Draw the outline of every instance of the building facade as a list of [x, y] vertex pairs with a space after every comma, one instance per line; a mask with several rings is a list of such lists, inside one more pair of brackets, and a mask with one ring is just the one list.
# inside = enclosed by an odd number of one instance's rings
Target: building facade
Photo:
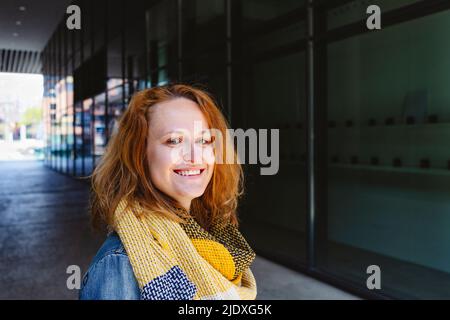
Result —
[[[135, 91], [175, 81], [202, 84], [216, 97], [233, 128], [278, 128], [280, 132], [280, 168], [277, 175], [261, 176], [257, 165], [246, 165], [246, 193], [239, 210], [243, 232], [257, 253], [364, 296], [386, 298], [450, 298], [450, 138], [450, 96], [447, 87], [450, 82], [450, 45], [443, 40], [450, 25], [450, 2], [435, 0], [326, 0], [165, 0], [155, 1], [127, 0], [73, 1], [82, 10], [82, 30], [68, 30], [64, 18], [43, 51], [43, 69], [45, 77], [46, 163], [49, 167], [75, 177], [88, 176], [100, 159], [117, 121]], [[366, 25], [368, 5], [377, 5], [382, 9], [381, 30], [369, 30]], [[370, 289], [366, 286], [372, 265], [380, 268], [381, 289]]]

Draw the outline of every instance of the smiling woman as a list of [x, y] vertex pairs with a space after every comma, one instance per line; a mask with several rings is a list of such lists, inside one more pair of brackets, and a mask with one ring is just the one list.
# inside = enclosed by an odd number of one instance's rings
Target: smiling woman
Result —
[[151, 180], [158, 189], [177, 201], [185, 209], [189, 211], [192, 199], [200, 197], [204, 192], [212, 176], [213, 172], [215, 159], [211, 137], [205, 132], [196, 132], [195, 124], [200, 123], [204, 128], [209, 126], [205, 116], [194, 101], [183, 97], [179, 97], [155, 105], [150, 112], [151, 119], [147, 147], [147, 155]]
[[[118, 130], [112, 138], [100, 163], [93, 174], [92, 218], [95, 226], [106, 226], [109, 231], [108, 238], [94, 259], [84, 278], [80, 294], [82, 299], [256, 299], [256, 284], [250, 266], [255, 257], [255, 253], [239, 231], [236, 210], [238, 199], [242, 192], [242, 168], [238, 162], [223, 164], [215, 163], [217, 148], [223, 148], [222, 141], [216, 143], [211, 131], [226, 134], [227, 124], [225, 119], [211, 97], [204, 91], [190, 86], [178, 84], [144, 90], [135, 95], [119, 123]], [[198, 123], [206, 130], [197, 130]]]

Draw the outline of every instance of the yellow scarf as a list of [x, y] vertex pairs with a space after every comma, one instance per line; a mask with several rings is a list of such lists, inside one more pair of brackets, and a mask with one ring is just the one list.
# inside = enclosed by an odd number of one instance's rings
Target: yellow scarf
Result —
[[186, 223], [177, 223], [157, 213], [146, 211], [138, 217], [134, 212], [143, 212], [137, 205], [127, 207], [123, 200], [116, 210], [114, 227], [120, 238], [128, 255], [136, 278], [141, 289], [141, 299], [148, 300], [252, 300], [256, 298], [257, 290], [255, 279], [249, 267], [255, 258], [255, 254], [236, 227], [228, 223], [217, 223], [212, 226], [209, 232], [205, 230], [191, 217]]

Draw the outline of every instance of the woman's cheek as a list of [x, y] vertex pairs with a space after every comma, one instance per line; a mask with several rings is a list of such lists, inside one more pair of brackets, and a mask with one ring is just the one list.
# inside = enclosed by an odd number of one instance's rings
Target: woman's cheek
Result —
[[155, 146], [152, 150], [151, 155], [149, 158], [151, 166], [156, 170], [162, 173], [166, 170], [170, 169], [174, 163], [177, 163], [177, 156], [175, 152], [173, 152], [174, 148], [170, 148], [166, 146], [162, 145], [163, 146]]
[[212, 146], [207, 146], [203, 151], [203, 161], [207, 164], [211, 165], [215, 163], [215, 157], [214, 150]]
[[176, 165], [182, 162], [183, 162], [183, 148], [181, 147], [164, 147], [160, 149], [161, 155], [165, 160], [164, 161], [169, 165]]

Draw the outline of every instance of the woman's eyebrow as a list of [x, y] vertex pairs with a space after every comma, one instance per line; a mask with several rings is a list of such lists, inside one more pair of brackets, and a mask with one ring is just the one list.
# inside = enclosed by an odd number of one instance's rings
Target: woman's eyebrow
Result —
[[[177, 129], [176, 130], [172, 130], [168, 131], [163, 135], [166, 135], [175, 133], [179, 133], [183, 134], [187, 132], [189, 132], [189, 130]], [[199, 132], [197, 132], [201, 134], [205, 133], [209, 133], [212, 131], [209, 129], [204, 129]]]
[[169, 131], [168, 131], [160, 136], [163, 137], [164, 137], [168, 135], [179, 134], [185, 134], [185, 131], [183, 130], [171, 130]]
[[[165, 136], [179, 134], [183, 135], [187, 133], [187, 134], [191, 134], [187, 131], [189, 130], [176, 129], [178, 130], [172, 130], [168, 131], [161, 135], [159, 136], [162, 138], [167, 137]], [[198, 136], [201, 136], [205, 134], [211, 134], [211, 130], [209, 129], [204, 129], [198, 133]]]

